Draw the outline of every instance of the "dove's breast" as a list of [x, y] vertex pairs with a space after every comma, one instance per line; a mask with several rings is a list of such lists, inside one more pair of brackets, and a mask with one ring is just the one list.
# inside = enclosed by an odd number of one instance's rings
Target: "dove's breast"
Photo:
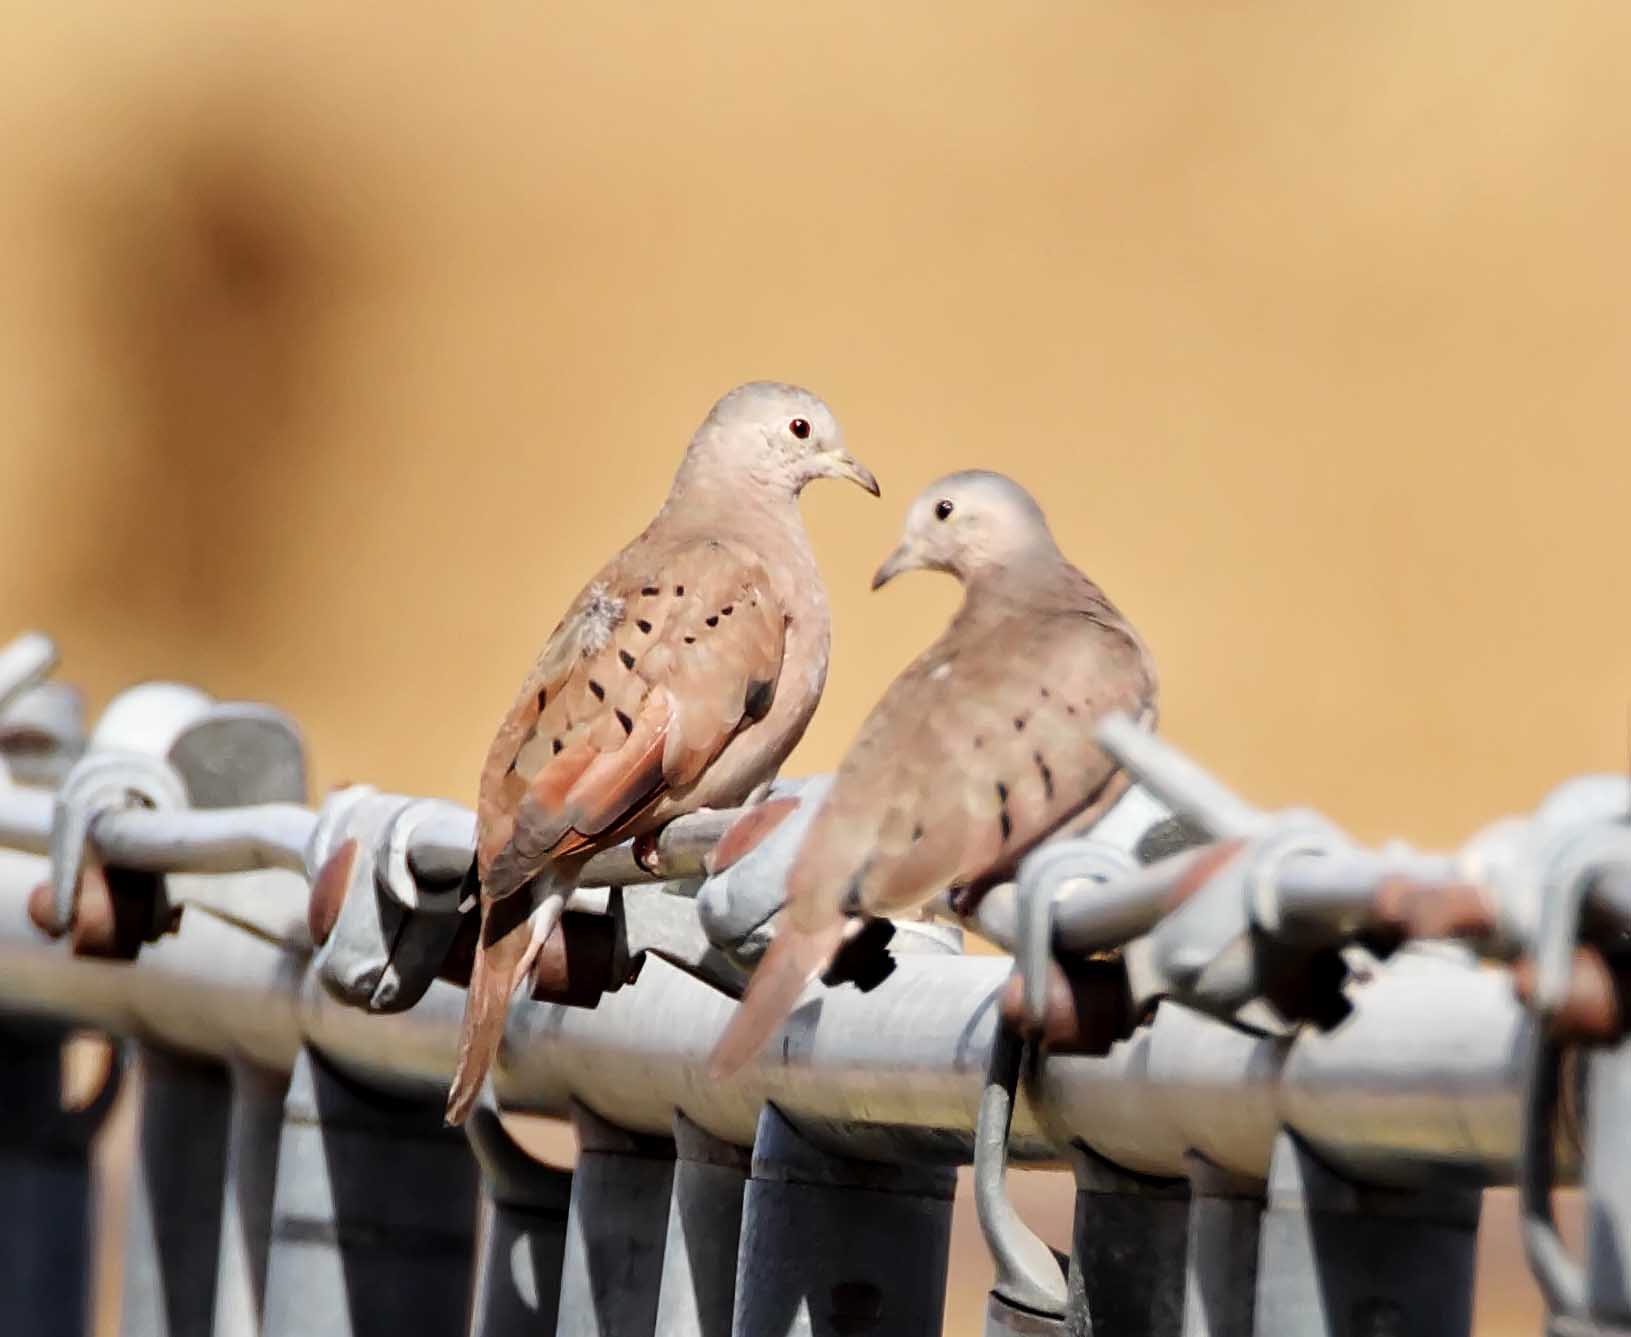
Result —
[[[823, 584], [812, 551], [796, 537], [790, 544], [768, 544], [762, 540], [751, 545], [762, 554], [779, 602], [788, 613], [781, 669], [769, 709], [759, 720], [745, 725], [729, 741], [695, 784], [665, 796], [653, 813], [658, 822], [704, 807], [721, 808], [739, 805], [762, 782], [774, 778], [810, 723], [824, 690], [831, 649], [831, 614]], [[780, 546], [781, 552], [765, 551]]]

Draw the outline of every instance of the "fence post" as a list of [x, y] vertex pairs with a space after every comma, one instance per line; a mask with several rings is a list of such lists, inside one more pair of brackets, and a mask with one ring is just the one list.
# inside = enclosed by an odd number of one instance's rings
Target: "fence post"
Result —
[[1631, 1108], [1631, 1040], [1621, 1040], [1616, 1046], [1591, 1052], [1587, 1064], [1587, 1121], [1583, 1180], [1586, 1200], [1586, 1309], [1594, 1321], [1621, 1330], [1631, 1326], [1631, 1199], [1631, 1156], [1627, 1155], [1625, 1140]]
[[231, 1099], [229, 1076], [223, 1067], [136, 1042], [132, 1044], [138, 1103], [136, 1148], [130, 1175], [120, 1305], [120, 1332], [126, 1337], [211, 1337]]
[[580, 1150], [573, 1176], [556, 1337], [650, 1337], [654, 1334], [674, 1167], [674, 1144], [667, 1138], [635, 1134], [608, 1123], [574, 1101], [572, 1112]]
[[673, 1124], [676, 1154], [655, 1330], [664, 1337], [729, 1337], [734, 1306], [739, 1241], [746, 1184], [752, 1157], [746, 1149], [717, 1139], [677, 1112]]
[[1264, 1208], [1264, 1184], [1260, 1181], [1248, 1180], [1219, 1169], [1197, 1153], [1189, 1153], [1190, 1199], [1186, 1256], [1183, 1337], [1252, 1337], [1261, 1220]]
[[461, 1132], [444, 1127], [442, 1101], [407, 1101], [363, 1088], [332, 1069], [308, 1049], [298, 1055], [285, 1101], [277, 1165], [263, 1328], [266, 1337], [443, 1337], [463, 1331], [469, 1309], [477, 1195], [475, 1164]]
[[1180, 1337], [1183, 1327], [1189, 1200], [1188, 1186], [1182, 1181], [1151, 1178], [1128, 1173], [1078, 1144], [1071, 1151], [1078, 1186], [1069, 1283], [1068, 1334], [1072, 1337], [1112, 1334], [1116, 1337]]
[[68, 1111], [61, 1108], [63, 1029], [53, 1024], [8, 1018], [0, 1029], [0, 1073], [4, 1074], [0, 1108], [0, 1231], [6, 1243], [0, 1251], [0, 1332], [46, 1337], [82, 1337], [88, 1329], [88, 1298], [92, 1291], [90, 1223], [90, 1148], [119, 1084], [117, 1057], [98, 1096], [82, 1110]]
[[761, 1111], [752, 1158], [752, 1174], [744, 1200], [733, 1332], [738, 1337], [934, 1337], [942, 1331], [955, 1170], [949, 1167], [881, 1164], [832, 1156], [807, 1142], [772, 1104]]
[[1291, 1134], [1282, 1131], [1272, 1152], [1267, 1207], [1262, 1223], [1256, 1313], [1256, 1337], [1463, 1337], [1471, 1331], [1475, 1254], [1480, 1195], [1477, 1191], [1442, 1187], [1425, 1192], [1361, 1188], [1337, 1177]]
[[220, 1239], [214, 1303], [213, 1337], [256, 1337], [260, 1334], [278, 1152], [287, 1076], [239, 1061], [230, 1068], [231, 1091], [222, 1192]]
[[470, 1337], [552, 1337], [556, 1330], [573, 1174], [536, 1160], [509, 1135], [494, 1108], [482, 1103], [472, 1112], [465, 1129], [481, 1171], [483, 1219], [477, 1260]]

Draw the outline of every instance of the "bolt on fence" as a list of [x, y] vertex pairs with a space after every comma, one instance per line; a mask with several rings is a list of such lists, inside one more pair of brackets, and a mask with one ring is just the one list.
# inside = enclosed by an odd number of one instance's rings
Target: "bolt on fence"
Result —
[[[1114, 719], [1102, 739], [1139, 783], [1095, 828], [1045, 845], [969, 919], [887, 923], [857, 937], [840, 974], [811, 990], [772, 1046], [730, 1082], [708, 1081], [705, 1061], [771, 931], [785, 871], [826, 779], [777, 784], [798, 807], [755, 851], [714, 878], [701, 862], [731, 814], [676, 820], [640, 858], [624, 847], [595, 859], [511, 1018], [493, 1081], [464, 1131], [442, 1126], [474, 927], [457, 903], [474, 821], [459, 805], [351, 786], [308, 808], [303, 743], [286, 715], [166, 683], [130, 688], [85, 733], [76, 695], [49, 681], [51, 643], [33, 635], [0, 650], [0, 1161], [0, 1332], [82, 1334], [86, 1326], [91, 1141], [124, 1071], [142, 1076], [119, 1326], [130, 1337], [316, 1337], [935, 1334], [942, 1326], [954, 1167], [973, 1162], [976, 1210], [993, 1261], [985, 1333], [1295, 1337], [1468, 1333], [1480, 1190], [1517, 1182], [1528, 1254], [1558, 1334], [1631, 1332], [1631, 1163], [1620, 1147], [1631, 1098], [1622, 1005], [1631, 899], [1631, 784], [1587, 776], [1450, 853], [1362, 847], [1314, 812], [1260, 813], [1166, 743]], [[1056, 1254], [1027, 1227], [1004, 1191], [1008, 1160], [1071, 1167], [1077, 1204], [1070, 1255]], [[61, 1110], [61, 1037], [87, 1025], [124, 1037], [120, 1061], [85, 1109]], [[505, 1133], [499, 1109], [571, 1119], [581, 1151], [571, 1172], [536, 1162]], [[1548, 1204], [1555, 1179], [1580, 1177], [1590, 1208], [1583, 1264], [1560, 1244]], [[961, 953], [965, 928], [1004, 946], [1012, 958]]]

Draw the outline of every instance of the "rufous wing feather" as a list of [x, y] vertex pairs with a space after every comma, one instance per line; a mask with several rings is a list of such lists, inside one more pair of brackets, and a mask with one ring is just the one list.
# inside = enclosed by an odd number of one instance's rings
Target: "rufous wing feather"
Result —
[[518, 970], [529, 945], [529, 897], [514, 896], [499, 900], [482, 899], [480, 909], [482, 919], [480, 941], [475, 955], [461, 1029], [457, 1059], [444, 1120], [451, 1125], [463, 1124], [476, 1100], [501, 1043]]

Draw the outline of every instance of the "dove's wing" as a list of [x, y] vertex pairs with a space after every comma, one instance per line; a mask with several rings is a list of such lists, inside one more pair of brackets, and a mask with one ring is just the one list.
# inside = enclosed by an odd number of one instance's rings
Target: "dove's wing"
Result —
[[782, 662], [786, 619], [760, 558], [738, 543], [703, 539], [620, 561], [580, 596], [545, 648], [500, 729], [483, 768], [478, 809], [478, 860], [486, 896], [507, 896], [553, 862], [588, 854], [623, 838], [661, 795], [692, 784], [735, 732], [764, 715], [773, 699]]
[[1117, 765], [1094, 741], [1095, 723], [1111, 710], [1141, 716], [1152, 704], [1153, 682], [1142, 647], [1119, 623], [1087, 610], [1016, 615], [967, 635], [955, 626], [891, 685], [847, 755], [789, 873], [789, 917], [808, 926], [835, 916], [846, 906], [884, 915], [912, 908], [949, 885], [979, 885], [1010, 872], [1023, 854], [1075, 815], [1103, 800], [1117, 781]]

